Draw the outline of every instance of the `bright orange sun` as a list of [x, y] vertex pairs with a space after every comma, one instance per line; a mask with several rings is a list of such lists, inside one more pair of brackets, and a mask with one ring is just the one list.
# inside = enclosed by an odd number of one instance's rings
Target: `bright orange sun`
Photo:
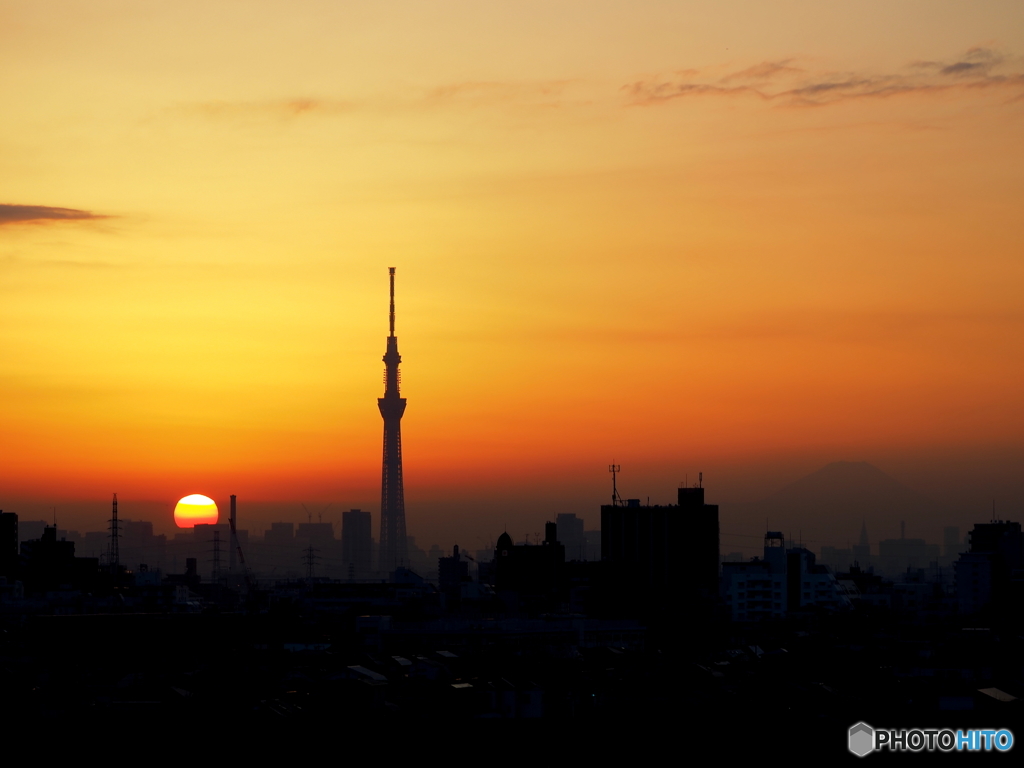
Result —
[[208, 497], [200, 494], [192, 494], [181, 499], [175, 507], [174, 518], [176, 525], [180, 528], [192, 528], [198, 524], [216, 524], [220, 516], [215, 502]]

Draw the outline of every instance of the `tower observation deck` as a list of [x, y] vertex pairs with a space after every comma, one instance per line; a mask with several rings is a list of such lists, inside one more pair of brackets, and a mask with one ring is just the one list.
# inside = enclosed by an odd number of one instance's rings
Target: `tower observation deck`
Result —
[[377, 401], [384, 423], [381, 504], [378, 571], [389, 574], [398, 567], [407, 564], [406, 524], [405, 519], [400, 423], [406, 407], [406, 399], [400, 396], [400, 384], [398, 340], [395, 334], [395, 314], [394, 291], [395, 267], [389, 269], [390, 281], [390, 334], [387, 338], [386, 353], [383, 358], [385, 365], [385, 395]]

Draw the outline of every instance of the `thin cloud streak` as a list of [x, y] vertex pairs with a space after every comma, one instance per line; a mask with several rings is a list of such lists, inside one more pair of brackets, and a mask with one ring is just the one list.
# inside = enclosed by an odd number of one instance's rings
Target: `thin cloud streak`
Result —
[[255, 101], [232, 101], [222, 100], [202, 102], [186, 105], [180, 108], [183, 111], [212, 118], [239, 118], [266, 117], [287, 119], [316, 114], [325, 115], [334, 115], [352, 112], [358, 108], [358, 102], [304, 97], [295, 98]]
[[632, 105], [655, 105], [682, 98], [700, 96], [750, 96], [788, 106], [825, 106], [852, 99], [883, 98], [916, 93], [938, 93], [954, 89], [1003, 88], [1024, 90], [1024, 71], [997, 72], [1009, 60], [1007, 56], [988, 48], [971, 48], [956, 62], [926, 61], [911, 62], [904, 73], [876, 75], [853, 73], [814, 73], [793, 65], [793, 59], [768, 61], [717, 77], [702, 76], [702, 70], [688, 69], [675, 72], [671, 76], [641, 80], [622, 86]]
[[106, 215], [97, 214], [90, 211], [76, 209], [46, 206], [30, 205], [0, 204], [0, 226], [25, 223], [43, 223], [98, 220], [110, 218]]
[[488, 106], [514, 103], [545, 107], [562, 105], [565, 92], [575, 81], [569, 80], [535, 81], [465, 81], [438, 86], [403, 98], [399, 96], [356, 100], [309, 97], [286, 98], [250, 101], [216, 100], [180, 105], [174, 111], [215, 119], [292, 119], [319, 116], [334, 116], [368, 112], [435, 109], [442, 107]]

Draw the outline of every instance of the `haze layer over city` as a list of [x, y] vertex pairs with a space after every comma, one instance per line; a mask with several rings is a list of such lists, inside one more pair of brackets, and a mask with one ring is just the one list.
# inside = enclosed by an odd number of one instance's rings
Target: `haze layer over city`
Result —
[[[275, 521], [307, 522], [320, 511], [337, 527], [344, 509], [368, 509], [379, 526], [382, 338], [387, 334], [385, 268], [397, 264], [406, 414], [403, 421], [406, 520], [420, 546], [486, 548], [506, 529], [519, 541], [559, 513], [576, 513], [593, 530], [611, 493], [608, 463], [621, 465], [620, 492], [651, 504], [668, 503], [700, 473], [720, 509], [723, 553], [757, 554], [767, 524], [814, 548], [855, 544], [865, 521], [871, 541], [908, 536], [941, 543], [943, 528], [1022, 514], [1022, 273], [1024, 10], [1019, 3], [687, 4], [394, 3], [383, 7], [271, 2], [142, 6], [105, 2], [47, 5], [6, 1], [0, 39], [5, 117], [0, 123], [1, 419], [1, 508], [76, 531], [104, 530], [115, 491], [124, 517], [152, 522], [157, 533], [173, 534], [173, 505], [189, 493], [239, 498], [240, 525], [259, 535]], [[869, 500], [903, 498], [881, 515]], [[852, 488], [867, 488], [864, 504], [848, 504]], [[816, 496], [796, 493], [816, 476]]]

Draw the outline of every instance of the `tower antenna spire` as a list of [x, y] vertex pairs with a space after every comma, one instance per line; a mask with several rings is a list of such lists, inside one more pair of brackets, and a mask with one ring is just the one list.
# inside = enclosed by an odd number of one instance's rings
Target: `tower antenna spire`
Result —
[[395, 303], [394, 299], [395, 287], [395, 267], [389, 267], [390, 287], [390, 313], [389, 317], [390, 323], [390, 336], [395, 337]]

